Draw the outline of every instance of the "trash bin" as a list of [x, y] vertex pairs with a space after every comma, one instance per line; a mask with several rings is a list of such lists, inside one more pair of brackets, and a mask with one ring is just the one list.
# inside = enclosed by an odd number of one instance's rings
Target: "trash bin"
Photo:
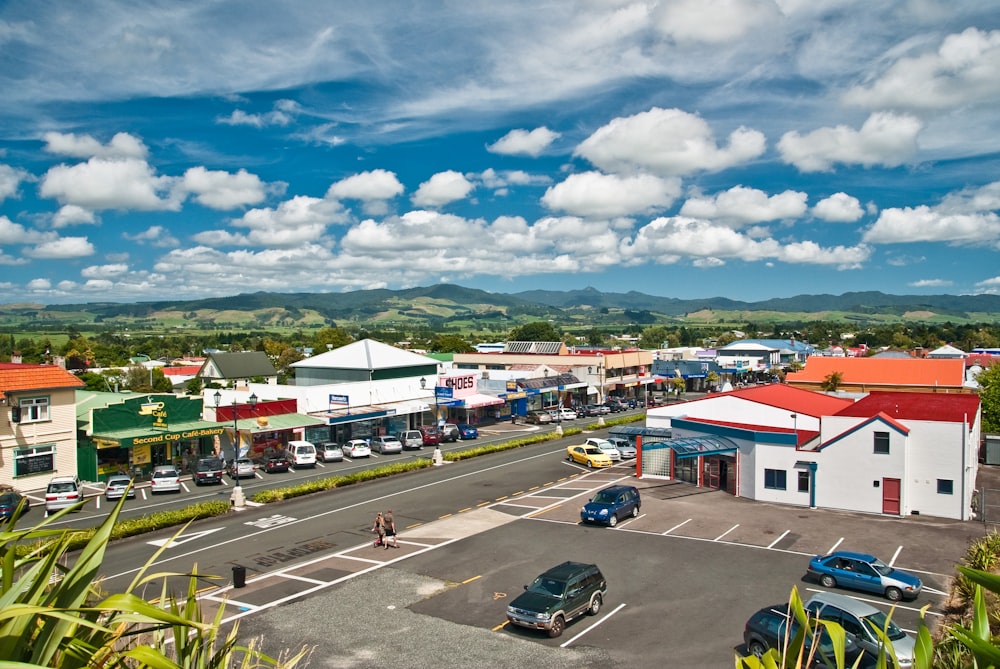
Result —
[[245, 587], [246, 579], [246, 567], [241, 565], [233, 565], [232, 570], [232, 579], [234, 588], [241, 588]]

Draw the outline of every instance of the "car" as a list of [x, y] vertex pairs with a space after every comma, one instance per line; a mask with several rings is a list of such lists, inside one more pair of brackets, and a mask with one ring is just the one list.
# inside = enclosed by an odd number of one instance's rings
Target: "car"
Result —
[[316, 465], [317, 457], [315, 445], [308, 441], [296, 440], [292, 440], [288, 442], [287, 452], [290, 454], [293, 466], [298, 467], [307, 467], [314, 468]]
[[626, 406], [617, 401], [613, 400], [609, 400], [604, 403], [604, 406], [608, 409], [610, 413], [616, 413], [626, 411]]
[[567, 623], [585, 614], [598, 615], [607, 592], [607, 583], [601, 571], [596, 565], [567, 561], [545, 571], [530, 584], [524, 586], [524, 592], [511, 601], [506, 610], [506, 617], [511, 624], [533, 629], [545, 630], [550, 638], [560, 637]]
[[546, 411], [537, 410], [528, 412], [526, 418], [526, 422], [532, 424], [547, 424], [552, 422], [553, 418], [551, 414]]
[[586, 445], [597, 447], [606, 454], [613, 462], [617, 461], [621, 461], [622, 457], [620, 453], [611, 442], [605, 439], [597, 438], [588, 438], [585, 442]]
[[150, 492], [154, 494], [161, 492], [175, 492], [179, 493], [181, 491], [180, 474], [177, 468], [171, 465], [162, 465], [154, 468], [151, 479]]
[[398, 434], [397, 437], [402, 444], [404, 449], [418, 450], [422, 448], [424, 444], [424, 440], [423, 435], [420, 430], [406, 430]]
[[56, 511], [70, 507], [83, 500], [80, 480], [74, 476], [58, 476], [52, 478], [48, 483], [45, 495], [45, 501], [46, 515]]
[[291, 467], [291, 462], [284, 454], [275, 454], [266, 458], [263, 463], [263, 469], [268, 473], [288, 472]]
[[441, 429], [442, 441], [455, 442], [459, 439], [459, 430], [457, 425], [452, 423], [445, 423]]
[[371, 450], [367, 442], [361, 439], [354, 439], [346, 443], [342, 449], [345, 457], [350, 458], [354, 458], [369, 457], [371, 454]]
[[[771, 649], [783, 650], [787, 639], [791, 640], [800, 630], [798, 620], [788, 614], [788, 603], [761, 608], [746, 621], [743, 636], [745, 648], [749, 654], [759, 658]], [[835, 654], [833, 642], [825, 626], [821, 626], [819, 644], [813, 657], [812, 667], [837, 666], [834, 662]], [[863, 649], [851, 639], [845, 639], [844, 650], [847, 661], [844, 666], [853, 666], [856, 659]], [[814, 642], [812, 633], [803, 634], [805, 648], [807, 655]], [[790, 620], [791, 628], [787, 629]]]
[[821, 592], [812, 596], [805, 606], [806, 612], [823, 620], [835, 622], [842, 626], [848, 638], [858, 645], [872, 658], [876, 658], [884, 645], [875, 629], [885, 634], [891, 643], [893, 651], [900, 667], [912, 667], [916, 642], [914, 637], [905, 632], [889, 619], [886, 613], [863, 601], [832, 592]]
[[581, 444], [567, 447], [567, 460], [577, 463], [585, 465], [590, 468], [597, 468], [610, 467], [612, 462], [609, 456], [595, 446], [589, 446]]
[[218, 457], [212, 456], [199, 459], [196, 464], [193, 479], [196, 485], [210, 484], [221, 484], [223, 477], [223, 463]]
[[478, 430], [475, 426], [465, 423], [461, 423], [457, 425], [459, 432], [459, 438], [462, 440], [466, 440], [477, 439], [479, 435]]
[[123, 474], [110, 475], [106, 482], [104, 495], [107, 500], [112, 500], [119, 499], [124, 496], [129, 499], [135, 498], [136, 494], [133, 480], [129, 475]]
[[922, 588], [921, 579], [916, 576], [889, 566], [874, 556], [869, 554], [845, 551], [839, 551], [826, 555], [816, 555], [809, 561], [808, 574], [819, 581], [826, 588], [841, 587], [866, 591], [882, 595], [893, 602], [905, 599], [914, 599], [919, 595]]
[[317, 445], [317, 459], [325, 463], [330, 462], [341, 462], [344, 458], [343, 452], [340, 446], [334, 442], [325, 442]]
[[578, 416], [587, 417], [596, 417], [600, 415], [600, 413], [596, 406], [597, 405], [585, 405], [577, 408], [576, 411]]
[[628, 439], [617, 437], [610, 437], [606, 440], [611, 443], [619, 452], [623, 459], [633, 459], [637, 457], [637, 452], [636, 448]]
[[567, 420], [576, 420], [578, 417], [577, 413], [571, 409], [563, 407], [557, 411], [558, 415], [558, 420], [566, 421]]
[[256, 466], [250, 458], [242, 457], [232, 461], [229, 466], [229, 473], [230, 477], [237, 480], [246, 477], [255, 477]]
[[24, 505], [22, 513], [27, 513], [30, 509], [30, 500], [14, 488], [5, 487], [0, 489], [0, 519], [6, 519], [11, 518], [23, 499]]
[[441, 442], [441, 434], [439, 429], [433, 426], [425, 426], [420, 429], [422, 440], [422, 444], [426, 446], [438, 446]]
[[403, 445], [401, 441], [395, 437], [386, 435], [387, 436], [378, 436], [373, 438], [371, 444], [371, 450], [376, 451], [380, 454], [394, 454], [401, 453], [403, 449]]
[[581, 510], [581, 521], [585, 523], [589, 522], [606, 524], [612, 527], [616, 526], [621, 519], [630, 516], [634, 518], [638, 517], [641, 506], [641, 497], [638, 489], [633, 486], [623, 485], [613, 485], [599, 491]]

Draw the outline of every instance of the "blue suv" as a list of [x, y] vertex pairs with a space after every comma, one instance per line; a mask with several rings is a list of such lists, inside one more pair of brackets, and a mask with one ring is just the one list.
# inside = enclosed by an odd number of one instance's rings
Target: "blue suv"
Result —
[[613, 485], [598, 492], [581, 510], [581, 521], [605, 524], [614, 527], [623, 518], [630, 516], [634, 518], [638, 516], [641, 505], [641, 500], [639, 492], [634, 486]]

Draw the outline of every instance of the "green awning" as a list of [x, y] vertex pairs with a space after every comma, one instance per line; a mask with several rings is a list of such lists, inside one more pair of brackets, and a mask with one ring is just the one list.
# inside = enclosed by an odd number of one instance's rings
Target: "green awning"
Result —
[[295, 413], [297, 414], [282, 414], [266, 417], [267, 425], [261, 425], [256, 418], [238, 420], [238, 426], [241, 431], [249, 430], [253, 433], [288, 430], [303, 427], [326, 425], [328, 420], [323, 418]]
[[93, 440], [98, 448], [128, 447], [172, 442], [184, 439], [193, 439], [224, 434], [225, 425], [220, 423], [204, 421], [192, 421], [168, 425], [167, 429], [154, 429], [150, 427], [134, 428], [106, 432], [92, 435]]

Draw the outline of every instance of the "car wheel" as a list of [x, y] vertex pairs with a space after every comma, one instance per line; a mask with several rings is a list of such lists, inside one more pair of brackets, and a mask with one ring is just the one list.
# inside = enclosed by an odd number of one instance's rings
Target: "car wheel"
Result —
[[768, 650], [759, 640], [753, 640], [748, 643], [747, 648], [750, 654], [758, 658], [759, 658]]
[[836, 587], [836, 579], [832, 576], [828, 574], [821, 575], [820, 581], [821, 585], [827, 588], [831, 588]]
[[617, 525], [618, 521], [617, 515], [614, 514], [613, 513], [609, 519], [609, 526], [614, 527]]
[[547, 634], [551, 638], [555, 638], [561, 636], [565, 627], [565, 621], [562, 615], [558, 615], [552, 622]]
[[891, 601], [896, 602], [902, 600], [902, 593], [900, 589], [896, 587], [888, 587], [885, 592], [885, 597]]
[[593, 461], [589, 460], [587, 462], [587, 467], [589, 468], [593, 468], [594, 466]]
[[600, 594], [596, 594], [593, 598], [590, 606], [588, 610], [589, 615], [596, 616], [599, 612], [601, 608], [602, 604], [602, 598]]
[[639, 513], [639, 508], [640, 507], [636, 506], [632, 508], [631, 516], [634, 518], [638, 517]]

